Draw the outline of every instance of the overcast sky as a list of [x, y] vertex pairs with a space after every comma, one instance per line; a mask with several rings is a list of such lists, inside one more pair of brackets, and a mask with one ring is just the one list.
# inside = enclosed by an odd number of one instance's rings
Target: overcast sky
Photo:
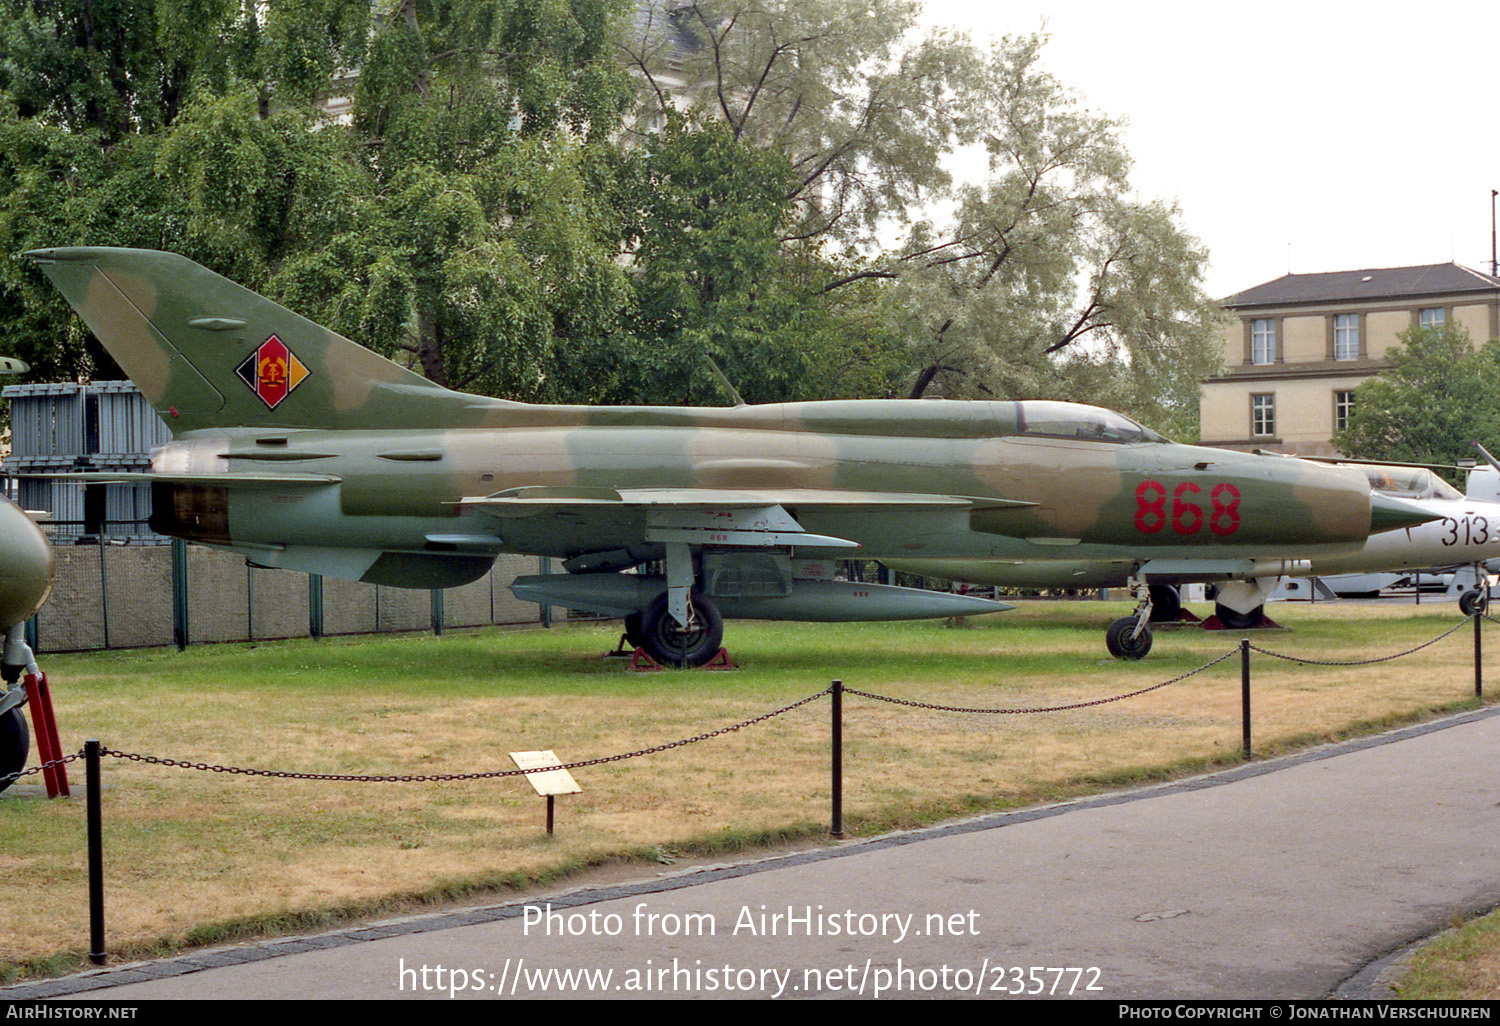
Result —
[[1447, 262], [1490, 270], [1490, 190], [1500, 185], [1500, 2], [1438, 0], [1400, 5], [1274, 0], [1232, 5], [1194, 0], [997, 0], [927, 0], [927, 22], [970, 29], [978, 39], [1045, 29], [1052, 39], [1042, 54], [1045, 68], [1102, 112], [1126, 119], [1125, 142], [1135, 161], [1132, 183], [1144, 197], [1176, 200], [1185, 226], [1209, 248], [1208, 292], [1220, 297], [1286, 274]]

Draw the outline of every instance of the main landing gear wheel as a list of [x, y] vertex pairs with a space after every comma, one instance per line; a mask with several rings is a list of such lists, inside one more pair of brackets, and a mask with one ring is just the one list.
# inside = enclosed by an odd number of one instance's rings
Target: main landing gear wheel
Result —
[[1153, 639], [1149, 627], [1143, 627], [1138, 635], [1134, 634], [1138, 619], [1132, 615], [1115, 620], [1108, 628], [1106, 634], [1106, 646], [1112, 656], [1119, 659], [1136, 660], [1144, 658], [1150, 651]]
[[1264, 607], [1258, 606], [1249, 612], [1240, 612], [1222, 604], [1215, 604], [1215, 614], [1223, 626], [1228, 629], [1237, 630], [1253, 628], [1260, 624], [1264, 617]]
[[20, 707], [15, 707], [0, 716], [0, 792], [8, 787], [13, 781], [7, 778], [23, 769], [25, 765], [30, 747], [29, 729]]
[[1179, 590], [1174, 586], [1154, 584], [1149, 586], [1152, 608], [1150, 623], [1168, 623], [1175, 622], [1181, 617], [1182, 605]]
[[1459, 599], [1459, 607], [1464, 616], [1472, 616], [1486, 611], [1489, 597], [1486, 591], [1475, 589], [1464, 592]]
[[722, 616], [711, 602], [695, 594], [690, 597], [693, 626], [684, 630], [667, 610], [667, 595], [663, 592], [642, 612], [640, 625], [641, 647], [661, 665], [684, 666], [700, 666], [710, 661], [721, 648], [723, 636]]
[[643, 648], [644, 644], [641, 627], [643, 613], [637, 612], [626, 615], [623, 622], [623, 632], [627, 641], [635, 648]]

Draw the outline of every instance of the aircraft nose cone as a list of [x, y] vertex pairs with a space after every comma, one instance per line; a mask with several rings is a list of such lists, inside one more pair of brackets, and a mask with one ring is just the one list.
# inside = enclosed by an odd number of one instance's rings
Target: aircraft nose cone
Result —
[[1417, 501], [1401, 499], [1377, 493], [1370, 494], [1371, 515], [1370, 534], [1416, 526], [1440, 518], [1445, 514], [1432, 511]]
[[8, 501], [0, 500], [0, 630], [24, 620], [37, 611], [45, 601], [52, 587], [54, 576], [53, 552], [41, 530], [22, 510]]

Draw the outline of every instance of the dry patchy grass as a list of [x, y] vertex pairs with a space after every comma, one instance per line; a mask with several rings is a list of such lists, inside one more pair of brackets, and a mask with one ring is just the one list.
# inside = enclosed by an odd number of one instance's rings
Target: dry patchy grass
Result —
[[[823, 690], [835, 676], [851, 688], [922, 703], [991, 708], [1063, 706], [1135, 691], [1191, 670], [1237, 645], [1234, 635], [1161, 631], [1150, 659], [1121, 664], [1103, 654], [1102, 631], [1120, 604], [1036, 603], [953, 630], [934, 623], [852, 625], [732, 624], [728, 637], [739, 671], [637, 674], [597, 657], [614, 643], [614, 625], [530, 632], [205, 647], [186, 652], [98, 653], [45, 659], [67, 750], [94, 736], [113, 749], [205, 763], [313, 773], [430, 775], [509, 769], [507, 751], [552, 748], [568, 762], [631, 751], [737, 723]], [[542, 803], [519, 778], [435, 783], [340, 783], [223, 775], [110, 759], [105, 762], [106, 862], [110, 950], [138, 954], [237, 935], [314, 925], [330, 918], [476, 896], [644, 851], [712, 852], [794, 837], [819, 838], [827, 831], [829, 703], [823, 698], [777, 718], [691, 746], [575, 771], [584, 793], [560, 799], [557, 838], [544, 836]], [[845, 827], [855, 835], [1058, 798], [1136, 780], [1198, 770], [1239, 759], [1239, 662], [1237, 656], [1184, 681], [1127, 701], [1026, 716], [952, 712], [845, 698]], [[1412, 657], [1368, 668], [1310, 668], [1256, 656], [1254, 667], [1256, 748], [1263, 753], [1460, 706], [1471, 693], [1472, 650], [1467, 629]], [[87, 938], [83, 802], [37, 799], [33, 785], [0, 795], [0, 970], [12, 976], [68, 966]], [[1258, 635], [1259, 646], [1328, 660], [1391, 653], [1432, 638], [1456, 621], [1452, 606], [1316, 605], [1275, 608], [1293, 630]]]
[[1472, 1000], [1476, 998], [1493, 999], [1500, 991], [1500, 911], [1455, 928], [1418, 951], [1410, 961], [1406, 975], [1395, 988], [1401, 998], [1413, 1000]]

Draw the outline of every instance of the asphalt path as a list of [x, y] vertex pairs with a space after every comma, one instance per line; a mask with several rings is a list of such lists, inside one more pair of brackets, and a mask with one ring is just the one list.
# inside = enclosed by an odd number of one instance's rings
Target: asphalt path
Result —
[[62, 997], [123, 1002], [157, 999], [640, 998], [1066, 996], [1115, 1000], [1388, 998], [1391, 958], [1462, 917], [1500, 906], [1500, 710], [1486, 710], [1186, 781], [796, 854], [536, 896], [503, 905], [401, 919], [305, 937], [234, 947], [0, 989], [0, 999]]

